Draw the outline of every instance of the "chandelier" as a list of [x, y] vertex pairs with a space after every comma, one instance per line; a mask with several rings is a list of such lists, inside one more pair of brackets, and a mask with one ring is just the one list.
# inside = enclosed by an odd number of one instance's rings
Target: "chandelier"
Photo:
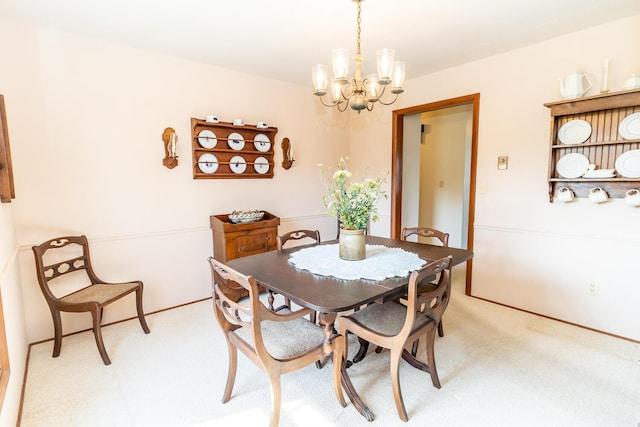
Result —
[[[322, 97], [327, 94], [328, 76], [328, 66], [321, 64], [316, 65], [312, 67], [312, 75], [314, 87], [314, 94], [319, 97], [322, 104], [328, 107], [336, 107], [340, 112], [344, 112], [348, 106], [359, 113], [365, 109], [371, 112], [376, 102], [385, 105], [392, 105], [397, 99], [399, 94], [404, 92], [403, 86], [405, 75], [405, 63], [400, 61], [394, 61], [395, 50], [386, 48], [377, 51], [377, 74], [373, 74], [363, 77], [362, 66], [363, 57], [361, 53], [361, 4], [363, 0], [351, 0], [357, 3], [357, 49], [356, 54], [353, 58], [355, 62], [355, 76], [350, 80], [348, 79], [349, 53], [347, 49], [335, 49], [332, 53], [332, 65], [334, 78], [331, 84], [332, 99], [328, 104]], [[388, 102], [383, 102], [381, 99], [390, 84], [390, 92], [396, 96]]]

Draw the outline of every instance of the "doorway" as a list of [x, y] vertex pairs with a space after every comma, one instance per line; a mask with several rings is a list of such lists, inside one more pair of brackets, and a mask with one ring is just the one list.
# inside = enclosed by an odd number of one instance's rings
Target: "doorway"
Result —
[[[433, 217], [433, 211], [420, 214], [420, 208], [416, 206], [416, 187], [408, 184], [420, 178], [420, 167], [414, 167], [416, 160], [422, 157], [420, 143], [426, 140], [421, 128], [423, 115], [436, 117], [442, 112], [459, 110], [455, 107], [468, 107], [471, 116], [470, 131], [470, 146], [464, 149], [462, 154], [457, 154], [464, 157], [463, 168], [456, 172], [459, 176], [449, 177], [464, 182], [462, 193], [455, 196], [458, 200], [445, 203], [443, 199], [432, 198], [433, 203], [444, 206], [443, 210], [456, 213], [452, 217], [460, 217], [465, 224], [458, 234], [457, 239], [450, 244], [473, 250], [473, 227], [474, 219], [479, 106], [480, 94], [464, 96], [394, 111], [392, 125], [392, 169], [391, 198], [391, 238], [399, 238], [403, 224], [435, 225], [424, 223], [424, 220], [430, 221]], [[465, 294], [471, 295], [472, 259], [467, 264]], [[446, 187], [443, 179], [436, 180], [436, 186]], [[424, 192], [429, 195], [429, 184]], [[460, 151], [458, 146], [455, 150], [451, 147], [452, 151]], [[441, 212], [440, 216], [447, 216]], [[425, 132], [430, 131], [426, 127]]]

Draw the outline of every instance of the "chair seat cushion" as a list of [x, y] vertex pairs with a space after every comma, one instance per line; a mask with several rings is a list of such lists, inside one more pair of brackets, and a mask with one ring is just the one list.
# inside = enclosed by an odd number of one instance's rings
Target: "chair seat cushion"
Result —
[[102, 304], [118, 296], [129, 292], [139, 286], [139, 283], [135, 282], [129, 283], [107, 284], [98, 284], [89, 286], [78, 291], [63, 297], [60, 300], [67, 303], [74, 303], [95, 302]]
[[[391, 336], [397, 335], [404, 325], [406, 318], [406, 307], [402, 304], [394, 301], [382, 304], [372, 304], [348, 316], [350, 318], [365, 326], [378, 334]], [[433, 320], [421, 313], [416, 313], [416, 318], [413, 326], [412, 331], [422, 327]]]
[[[318, 326], [303, 318], [299, 318], [291, 321], [284, 322], [262, 321], [262, 338], [267, 351], [275, 358], [282, 359], [294, 357], [319, 346], [324, 342], [325, 335], [322, 329]], [[247, 327], [242, 327], [234, 332], [242, 339], [254, 347], [251, 330]]]

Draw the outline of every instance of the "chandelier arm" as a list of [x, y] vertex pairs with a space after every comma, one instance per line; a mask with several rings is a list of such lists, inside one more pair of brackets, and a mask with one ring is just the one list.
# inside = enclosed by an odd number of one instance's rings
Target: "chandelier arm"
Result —
[[377, 102], [381, 103], [380, 104], [388, 106], [389, 105], [393, 104], [398, 98], [398, 95], [400, 94], [395, 94], [395, 95], [394, 99], [390, 102], [386, 103], [384, 102], [379, 98]]
[[327, 107], [333, 107], [337, 105], [339, 103], [334, 103], [328, 104], [323, 100], [324, 96], [323, 94], [323, 96], [319, 96], [319, 98], [322, 104], [323, 105]]
[[[339, 112], [343, 112], [346, 111], [347, 108], [349, 103], [348, 102], [340, 101], [335, 105]], [[340, 108], [340, 105], [343, 105], [343, 108]]]

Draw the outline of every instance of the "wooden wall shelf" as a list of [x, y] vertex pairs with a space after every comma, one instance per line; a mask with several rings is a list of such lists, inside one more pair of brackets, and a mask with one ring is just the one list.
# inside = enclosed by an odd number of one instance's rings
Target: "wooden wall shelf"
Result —
[[[624, 139], [619, 132], [619, 124], [629, 115], [640, 112], [640, 89], [630, 90], [543, 104], [551, 110], [550, 152], [548, 170], [549, 198], [552, 203], [559, 188], [566, 187], [572, 190], [576, 197], [588, 197], [590, 189], [599, 187], [606, 191], [610, 198], [624, 198], [628, 190], [640, 187], [640, 178], [623, 177], [617, 170], [614, 178], [566, 178], [559, 175], [556, 169], [559, 160], [564, 156], [571, 153], [578, 153], [587, 157], [590, 164], [595, 164], [598, 169], [615, 169], [616, 159], [625, 152], [640, 149], [640, 139]], [[584, 120], [591, 125], [591, 134], [587, 140], [578, 144], [563, 144], [557, 136], [561, 127], [572, 120]]]
[[214, 123], [192, 117], [191, 125], [193, 161], [193, 179], [213, 179], [274, 178], [274, 153], [275, 139], [278, 129], [274, 127], [260, 128], [251, 125], [237, 126], [227, 122]]

